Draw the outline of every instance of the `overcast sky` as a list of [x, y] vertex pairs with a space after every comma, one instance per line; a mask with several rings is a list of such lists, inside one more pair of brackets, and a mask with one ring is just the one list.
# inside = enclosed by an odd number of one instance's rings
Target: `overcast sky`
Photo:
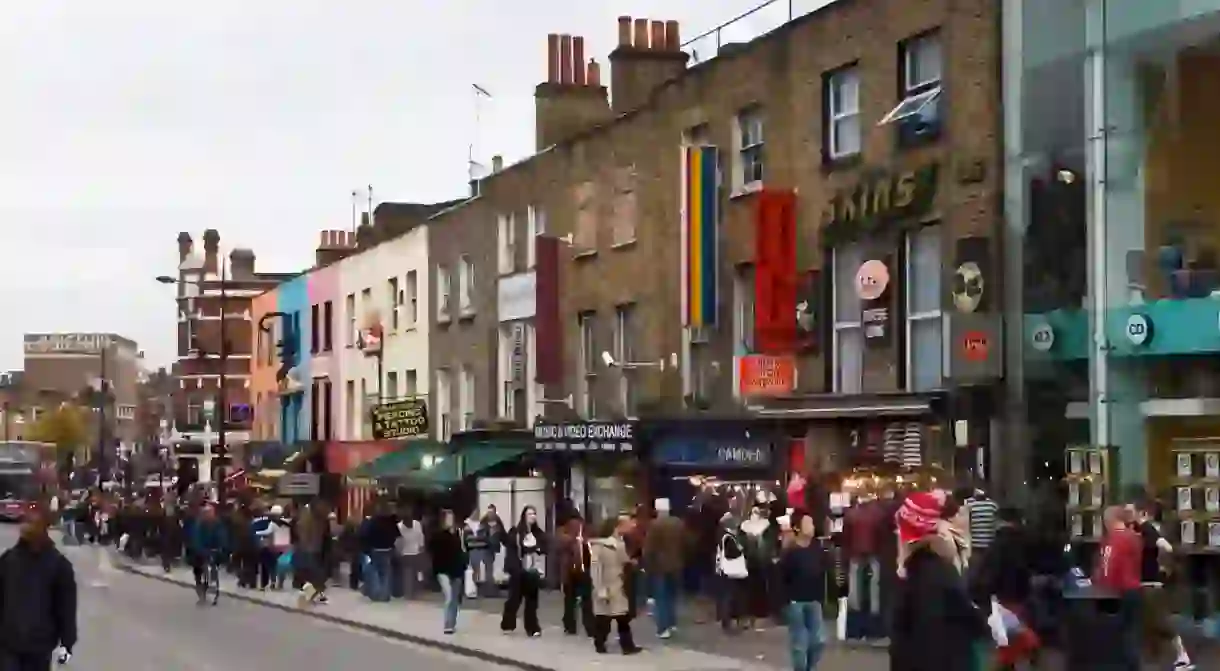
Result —
[[[153, 365], [172, 361], [174, 341], [173, 289], [156, 284], [153, 277], [175, 271], [177, 232], [218, 228], [224, 248], [252, 247], [261, 271], [296, 271], [310, 264], [318, 230], [349, 226], [352, 189], [372, 184], [378, 200], [440, 200], [464, 195], [469, 144], [476, 141], [482, 161], [499, 152], [511, 163], [533, 150], [533, 88], [545, 75], [545, 44], [548, 31], [585, 35], [587, 55], [603, 63], [616, 38], [616, 17], [665, 7], [666, 13], [648, 18], [680, 20], [684, 41], [736, 16], [762, 0], [579, 0], [445, 0], [216, 0], [198, 5], [144, 0], [6, 2], [0, 29], [0, 214], [3, 260], [0, 270], [0, 368], [21, 367], [21, 333], [44, 331], [113, 331], [138, 340]], [[765, 32], [787, 15], [788, 0], [783, 0], [737, 28], [730, 41]], [[490, 91], [477, 124], [472, 83]], [[798, 8], [827, 0], [797, 0]]]

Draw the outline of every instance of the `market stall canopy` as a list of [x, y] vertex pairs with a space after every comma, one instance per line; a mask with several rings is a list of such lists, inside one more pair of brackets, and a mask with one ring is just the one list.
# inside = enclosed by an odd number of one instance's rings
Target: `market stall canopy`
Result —
[[377, 457], [350, 470], [346, 475], [351, 478], [380, 478], [404, 476], [410, 472], [419, 470], [425, 457], [431, 455], [443, 455], [449, 450], [447, 444], [429, 439], [406, 441], [400, 448]]

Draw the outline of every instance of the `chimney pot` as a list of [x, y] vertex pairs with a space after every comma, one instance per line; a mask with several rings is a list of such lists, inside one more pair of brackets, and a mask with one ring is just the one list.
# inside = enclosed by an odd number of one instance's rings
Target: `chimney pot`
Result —
[[573, 83], [578, 86], [582, 86], [586, 85], [586, 74], [584, 66], [585, 59], [584, 42], [584, 38], [580, 36], [574, 36], [572, 43], [572, 56], [571, 60], [574, 78]]
[[665, 51], [676, 52], [681, 49], [680, 26], [679, 22], [675, 20], [670, 20], [665, 23]]
[[644, 50], [649, 49], [649, 21], [645, 18], [638, 18], [634, 20], [634, 48], [638, 50]]
[[663, 21], [651, 21], [650, 44], [650, 49], [659, 51], [663, 51], [666, 45], [665, 24]]
[[628, 47], [632, 46], [632, 18], [629, 16], [620, 16], [618, 19], [618, 46], [623, 47]]
[[548, 35], [547, 48], [547, 82], [553, 84], [558, 82], [559, 78], [558, 67], [559, 69], [559, 35], [553, 33]]
[[590, 59], [590, 60], [587, 66], [587, 78], [586, 76], [587, 85], [591, 87], [601, 87], [600, 67], [596, 60]]
[[571, 84], [573, 80], [572, 71], [572, 39], [570, 35], [560, 35], [560, 84], [566, 85]]
[[503, 159], [501, 155], [494, 155], [492, 158], [492, 174], [502, 171], [503, 167]]

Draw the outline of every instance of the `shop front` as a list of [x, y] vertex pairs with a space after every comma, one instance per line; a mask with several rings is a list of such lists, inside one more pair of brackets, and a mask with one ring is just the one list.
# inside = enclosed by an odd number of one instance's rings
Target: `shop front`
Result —
[[667, 498], [674, 514], [682, 515], [707, 503], [712, 497], [721, 500], [723, 509], [741, 518], [747, 517], [753, 505], [762, 503], [770, 515], [770, 503], [781, 499], [781, 478], [786, 459], [775, 438], [751, 422], [694, 419], [655, 423], [648, 427], [651, 440], [648, 453], [653, 492], [657, 498]]
[[1156, 497], [1166, 510], [1161, 523], [1190, 561], [1189, 581], [1210, 588], [1191, 604], [1196, 618], [1215, 613], [1220, 599], [1220, 508], [1212, 466], [1220, 460], [1220, 192], [1213, 186], [1220, 173], [1219, 130], [1214, 120], [1220, 111], [1220, 0], [1137, 2], [1130, 0], [1007, 0], [1004, 4], [1004, 101], [1006, 127], [1006, 244], [1010, 281], [1006, 284], [1010, 346], [1006, 375], [1010, 433], [1005, 443], [1024, 457], [1005, 466], [1021, 469], [1032, 512], [1079, 541], [1094, 540], [1102, 507], [1142, 496]]
[[[572, 422], [539, 422], [534, 425], [534, 452], [550, 483], [556, 501], [565, 503], [556, 508], [574, 507], [591, 524], [597, 524], [648, 499], [640, 489], [647, 484], [640, 476], [641, 426], [639, 422], [576, 421]], [[556, 510], [556, 520], [569, 511]]]

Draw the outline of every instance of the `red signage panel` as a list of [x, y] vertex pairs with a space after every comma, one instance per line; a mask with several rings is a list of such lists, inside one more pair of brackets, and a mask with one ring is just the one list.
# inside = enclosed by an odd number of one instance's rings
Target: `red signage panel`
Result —
[[755, 348], [757, 352], [767, 354], [784, 354], [794, 352], [798, 344], [796, 312], [798, 286], [796, 248], [796, 196], [793, 190], [764, 189], [758, 196], [758, 207], [756, 219], [755, 286]]

